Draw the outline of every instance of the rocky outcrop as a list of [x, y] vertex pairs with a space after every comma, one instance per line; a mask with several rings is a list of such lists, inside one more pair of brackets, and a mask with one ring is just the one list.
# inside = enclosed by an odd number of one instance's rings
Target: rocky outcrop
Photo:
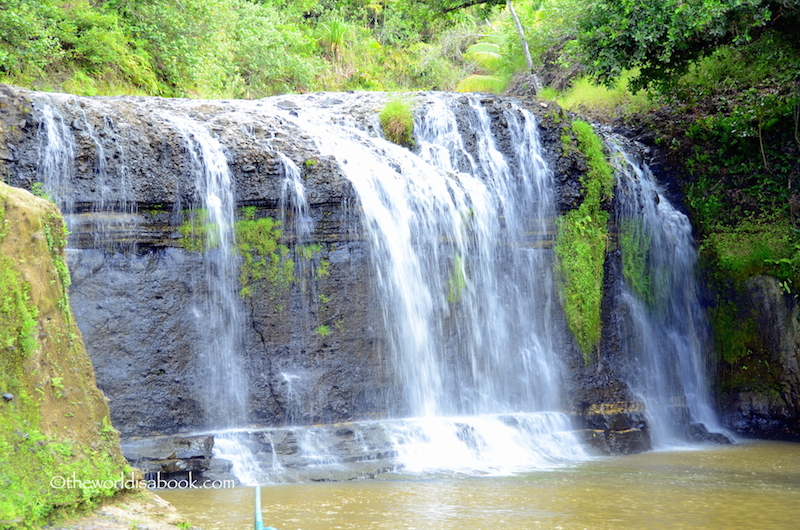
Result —
[[[97, 98], [89, 105], [81, 98], [49, 96], [4, 88], [7, 100], [15, 102], [20, 115], [37, 114], [15, 132], [15, 154], [3, 168], [14, 184], [30, 188], [42, 176], [44, 155], [67, 161], [71, 174], [68, 183], [55, 174], [56, 199], [64, 204], [71, 230], [68, 257], [73, 279], [71, 300], [95, 364], [98, 381], [110, 400], [113, 420], [126, 437], [199, 430], [207, 426], [204, 410], [206, 369], [197, 359], [202, 324], [190, 308], [205, 296], [204, 255], [183, 250], [178, 230], [189, 208], [201, 208], [194, 171], [183, 139], [165, 117], [188, 114], [210, 130], [225, 149], [238, 207], [254, 207], [257, 216], [284, 220], [282, 240], [294, 250], [298, 244], [290, 206], [282, 204], [287, 171], [281, 156], [291, 159], [300, 167], [315, 230], [309, 243], [318, 246], [301, 264], [288, 290], [269, 292], [269, 286], [242, 302], [246, 309], [243, 355], [250, 384], [249, 421], [264, 424], [328, 422], [385, 412], [391, 387], [383, 352], [377, 296], [371, 291], [369, 249], [358, 220], [357, 202], [350, 184], [331, 162], [321, 155], [306, 134], [277, 117], [253, 119], [241, 109], [223, 102], [200, 103], [152, 98]], [[73, 138], [60, 152], [43, 155], [37, 145], [47, 133]], [[352, 114], [374, 112], [375, 100], [349, 109]], [[341, 100], [320, 97], [321, 105], [343, 105]], [[50, 106], [58, 112], [48, 123], [42, 111]], [[365, 389], [386, 388], [384, 395]]]
[[800, 439], [800, 335], [800, 306], [794, 296], [785, 292], [777, 278], [759, 276], [748, 280], [743, 298], [740, 302], [742, 308], [747, 308], [747, 317], [752, 318], [754, 335], [751, 347], [758, 349], [748, 357], [731, 365], [722, 361], [723, 379], [723, 419], [730, 428], [743, 435], [796, 440]]
[[122, 450], [125, 458], [138, 469], [145, 473], [145, 480], [149, 480], [154, 476], [180, 474], [192, 472], [197, 474], [210, 470], [214, 436], [206, 435], [204, 436], [188, 436], [154, 437], [136, 440], [129, 440], [122, 443]]
[[67, 290], [69, 278], [64, 259], [65, 233], [61, 216], [54, 204], [0, 182], [0, 395], [0, 525], [5, 528], [26, 527], [45, 522], [51, 511], [74, 507], [116, 491], [124, 464], [120, 450], [118, 433], [111, 425], [106, 399], [96, 386], [91, 364], [69, 306]]

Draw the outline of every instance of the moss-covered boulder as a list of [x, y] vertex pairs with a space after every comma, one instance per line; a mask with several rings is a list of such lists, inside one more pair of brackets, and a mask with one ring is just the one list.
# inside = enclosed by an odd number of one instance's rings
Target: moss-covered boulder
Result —
[[70, 310], [67, 292], [69, 277], [64, 258], [66, 232], [61, 215], [54, 205], [25, 191], [0, 183], [0, 396], [0, 529], [37, 526], [57, 514], [87, 506], [115, 492], [125, 464], [121, 454], [117, 432], [110, 424], [108, 407], [102, 392], [96, 387], [93, 368]]

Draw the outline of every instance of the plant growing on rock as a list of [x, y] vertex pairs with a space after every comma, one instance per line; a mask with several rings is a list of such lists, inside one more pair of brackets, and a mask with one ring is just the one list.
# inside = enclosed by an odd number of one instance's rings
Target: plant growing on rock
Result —
[[279, 243], [282, 233], [280, 226], [280, 222], [270, 217], [256, 219], [251, 215], [246, 218], [236, 222], [235, 227], [237, 250], [243, 259], [240, 270], [241, 296], [246, 297], [252, 296], [254, 287], [259, 283], [265, 281], [273, 288], [273, 295], [286, 291], [294, 279], [294, 261], [288, 257], [289, 248], [285, 245]]
[[379, 115], [381, 127], [385, 136], [388, 140], [399, 145], [410, 148], [414, 146], [413, 133], [413, 116], [411, 106], [408, 102], [398, 98], [390, 100], [384, 107]]
[[613, 187], [613, 171], [605, 158], [602, 142], [588, 123], [576, 119], [572, 124], [572, 135], [565, 134], [562, 138], [565, 150], [578, 148], [585, 158], [589, 169], [581, 179], [584, 199], [581, 205], [558, 220], [558, 233], [555, 245], [555, 251], [558, 258], [559, 283], [569, 327], [575, 337], [586, 363], [590, 362], [601, 337], [601, 306], [603, 287], [603, 267], [608, 240], [608, 212], [601, 209], [602, 202], [611, 198]]
[[189, 212], [189, 217], [178, 227], [178, 232], [181, 234], [180, 243], [186, 250], [194, 252], [200, 252], [204, 251], [208, 248], [215, 248], [218, 243], [215, 238], [216, 230], [215, 224], [208, 222], [208, 212], [204, 209], [197, 209]]

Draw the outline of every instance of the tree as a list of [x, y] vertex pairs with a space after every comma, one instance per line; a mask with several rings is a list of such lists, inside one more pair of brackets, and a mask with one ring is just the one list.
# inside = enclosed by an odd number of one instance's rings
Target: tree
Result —
[[512, 0], [446, 0], [438, 2], [430, 2], [437, 5], [443, 13], [448, 13], [457, 10], [479, 5], [482, 5], [488, 8], [505, 4], [511, 15], [516, 27], [527, 65], [528, 72], [533, 71], [533, 63], [522, 24], [513, 6]]
[[[600, 0], [593, 3], [581, 19], [579, 41], [584, 61], [593, 77], [609, 84], [627, 69], [640, 68], [639, 76], [632, 81], [631, 88], [635, 90], [653, 85], [663, 88], [671, 84], [687, 71], [689, 65], [724, 45], [747, 43], [759, 38], [768, 29], [800, 36], [800, 0], [711, 0], [695, 1], [673, 0]], [[800, 43], [800, 38], [795, 38], [793, 42]]]
[[507, 7], [514, 21], [521, 43], [527, 66], [529, 72], [533, 70], [533, 64], [528, 45], [522, 25], [513, 7], [513, 4], [511, 0], [507, 0]]

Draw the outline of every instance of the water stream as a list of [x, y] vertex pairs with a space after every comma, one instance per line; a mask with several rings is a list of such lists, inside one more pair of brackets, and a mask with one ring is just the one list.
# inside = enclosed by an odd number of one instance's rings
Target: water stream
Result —
[[199, 240], [204, 248], [205, 275], [199, 280], [206, 285], [196, 288], [197, 296], [193, 310], [200, 339], [197, 346], [203, 372], [201, 379], [207, 387], [204, 393], [207, 427], [212, 428], [243, 427], [247, 422], [247, 403], [248, 387], [240, 354], [243, 349], [240, 335], [242, 331], [242, 302], [238, 294], [237, 280], [239, 267], [239, 259], [235, 249], [234, 223], [235, 219], [234, 191], [226, 157], [221, 146], [200, 123], [171, 115], [166, 118], [181, 135], [191, 163], [190, 171], [195, 175], [195, 199], [189, 215], [193, 230], [190, 236]]
[[[553, 251], [542, 243], [553, 228], [553, 176], [542, 161], [534, 116], [513, 104], [504, 107], [500, 118], [509, 130], [510, 145], [499, 147], [489, 112], [475, 100], [443, 95], [430, 97], [417, 115], [418, 155], [374, 135], [364, 125], [320, 108], [311, 121], [285, 114], [315, 139], [321, 153], [335, 158], [359, 195], [362, 218], [373, 248], [373, 259], [385, 324], [402, 399], [387, 405], [395, 416], [414, 418], [401, 434], [388, 427], [400, 466], [414, 470], [467, 469], [484, 474], [586, 457], [569, 417], [564, 414], [561, 391], [564, 366], [557, 352], [565, 332], [558, 317], [552, 275]], [[462, 129], [471, 130], [473, 140], [468, 144]], [[521, 421], [509, 421], [509, 414], [520, 414]]]
[[709, 338], [708, 323], [698, 297], [699, 290], [696, 278], [697, 255], [689, 219], [672, 205], [658, 184], [648, 167], [612, 140], [608, 145], [617, 171], [617, 222], [623, 255], [624, 282], [622, 297], [630, 315], [632, 333], [627, 336], [623, 347], [631, 360], [632, 376], [628, 383], [643, 402], [654, 447], [660, 448], [684, 444], [687, 436], [686, 423], [701, 424], [710, 431], [724, 432], [713, 409], [706, 363]]

